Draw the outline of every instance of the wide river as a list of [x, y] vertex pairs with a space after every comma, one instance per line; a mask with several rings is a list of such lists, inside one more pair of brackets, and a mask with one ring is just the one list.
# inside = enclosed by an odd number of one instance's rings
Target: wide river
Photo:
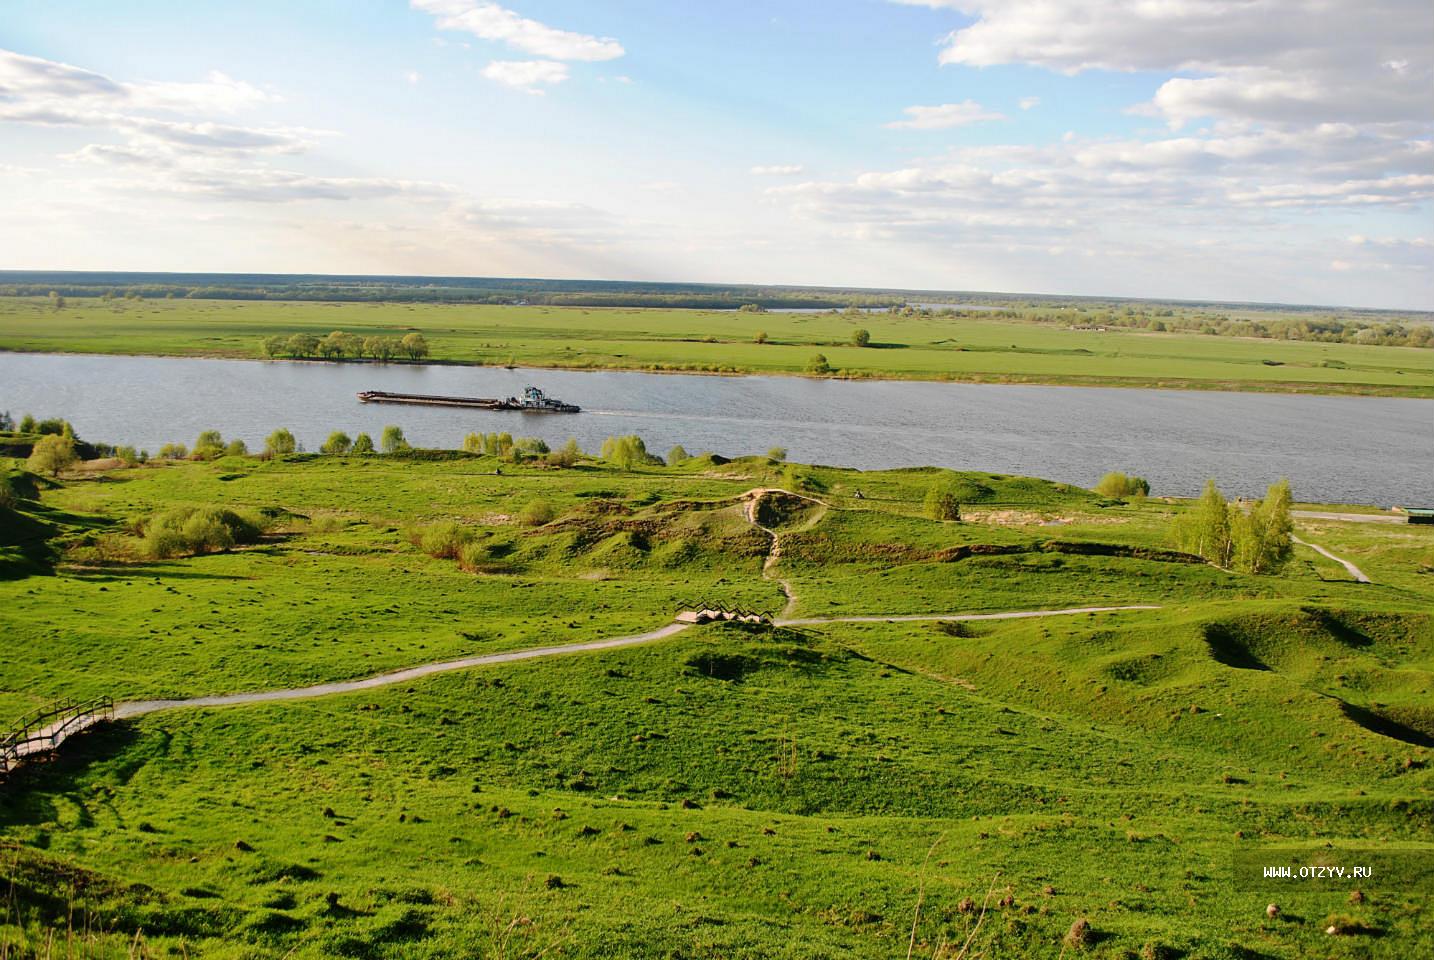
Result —
[[[1231, 495], [1257, 495], [1273, 480], [1288, 476], [1299, 499], [1391, 505], [1434, 503], [1434, 401], [1110, 388], [818, 380], [793, 377], [728, 377], [436, 366], [346, 364], [0, 353], [0, 411], [70, 419], [81, 437], [155, 450], [167, 440], [190, 444], [202, 429], [216, 429], [257, 449], [271, 429], [288, 426], [307, 449], [316, 450], [331, 430], [377, 435], [386, 424], [399, 424], [415, 446], [457, 447], [466, 433], [498, 431], [541, 437], [554, 446], [572, 437], [594, 452], [608, 435], [637, 434], [658, 454], [679, 443], [692, 453], [711, 450], [731, 457], [785, 446], [795, 461], [870, 468], [922, 465], [1033, 475], [1089, 486], [1111, 469], [1146, 475], [1157, 494], [1192, 495], [1211, 476]], [[540, 415], [360, 403], [354, 395], [364, 389], [496, 397], [518, 394], [528, 383], [584, 408], [579, 415]]]

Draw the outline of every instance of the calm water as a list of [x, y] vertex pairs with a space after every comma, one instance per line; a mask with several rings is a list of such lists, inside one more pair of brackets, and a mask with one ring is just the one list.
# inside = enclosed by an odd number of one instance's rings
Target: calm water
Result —
[[[1434, 503], [1434, 401], [1009, 385], [823, 381], [784, 377], [729, 378], [608, 372], [592, 373], [444, 366], [398, 366], [0, 353], [0, 410], [71, 419], [82, 437], [155, 449], [168, 440], [191, 444], [200, 430], [214, 428], [257, 448], [270, 430], [286, 425], [308, 449], [316, 449], [331, 430], [377, 435], [387, 423], [400, 424], [414, 445], [455, 447], [471, 431], [540, 436], [555, 446], [571, 436], [592, 451], [609, 435], [637, 433], [658, 453], [679, 442], [692, 452], [711, 450], [731, 457], [786, 445], [793, 460], [868, 468], [931, 464], [967, 469], [1040, 476], [1089, 486], [1110, 469], [1132, 471], [1148, 477], [1157, 493], [1195, 494], [1207, 476], [1216, 476], [1228, 494], [1258, 495], [1269, 482], [1288, 475], [1299, 498], [1337, 502]], [[513, 396], [530, 382], [585, 409], [580, 415], [542, 415], [361, 404], [354, 395], [364, 389], [488, 396]]]

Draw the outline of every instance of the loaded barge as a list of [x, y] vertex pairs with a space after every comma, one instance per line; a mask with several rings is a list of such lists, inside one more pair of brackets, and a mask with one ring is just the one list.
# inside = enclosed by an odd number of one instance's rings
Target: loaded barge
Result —
[[531, 386], [524, 389], [522, 398], [512, 397], [504, 399], [428, 395], [374, 391], [363, 391], [357, 394], [362, 403], [385, 403], [457, 407], [487, 410], [550, 413], [580, 413], [579, 406], [548, 397], [539, 389]]

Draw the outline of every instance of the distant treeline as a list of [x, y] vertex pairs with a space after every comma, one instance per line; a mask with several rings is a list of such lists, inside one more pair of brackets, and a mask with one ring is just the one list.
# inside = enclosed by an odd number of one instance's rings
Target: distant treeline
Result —
[[1312, 314], [1248, 318], [1201, 310], [1179, 310], [1172, 308], [1140, 309], [1128, 306], [1122, 309], [1090, 310], [1047, 310], [997, 311], [996, 316], [1008, 316], [1041, 323], [1069, 325], [1081, 329], [1104, 327], [1144, 329], [1156, 332], [1174, 331], [1216, 336], [1250, 337], [1266, 339], [1429, 348], [1434, 347], [1434, 325], [1426, 321], [1402, 321], [1385, 316], [1351, 317]]
[[825, 309], [855, 306], [881, 307], [904, 302], [904, 298], [881, 292], [697, 284], [478, 278], [433, 278], [358, 276], [96, 273], [2, 271], [0, 275], [0, 296], [19, 296], [105, 297], [159, 299], [170, 298], [247, 300], [509, 304], [609, 307], [666, 307], [732, 310], [746, 304], [774, 307]]

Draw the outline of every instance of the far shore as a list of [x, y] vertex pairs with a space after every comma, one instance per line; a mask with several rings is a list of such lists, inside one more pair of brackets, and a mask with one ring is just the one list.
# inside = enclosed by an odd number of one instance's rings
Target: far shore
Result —
[[290, 363], [324, 365], [428, 366], [547, 370], [578, 373], [637, 373], [735, 378], [756, 377], [788, 377], [817, 380], [943, 383], [978, 385], [1009, 385], [1140, 389], [1413, 399], [1434, 399], [1434, 387], [1395, 387], [1378, 385], [1195, 379], [1081, 376], [1049, 377], [1026, 374], [1010, 374], [890, 372], [855, 371], [818, 374], [792, 370], [738, 369], [729, 370], [687, 369], [677, 365], [594, 365], [545, 363], [528, 360], [513, 365], [447, 358], [404, 359], [263, 357], [236, 351], [194, 352], [146, 352], [75, 350], [50, 348], [33, 350], [0, 347], [0, 354], [106, 357], [139, 357], [155, 359], [244, 361], [260, 363]]

